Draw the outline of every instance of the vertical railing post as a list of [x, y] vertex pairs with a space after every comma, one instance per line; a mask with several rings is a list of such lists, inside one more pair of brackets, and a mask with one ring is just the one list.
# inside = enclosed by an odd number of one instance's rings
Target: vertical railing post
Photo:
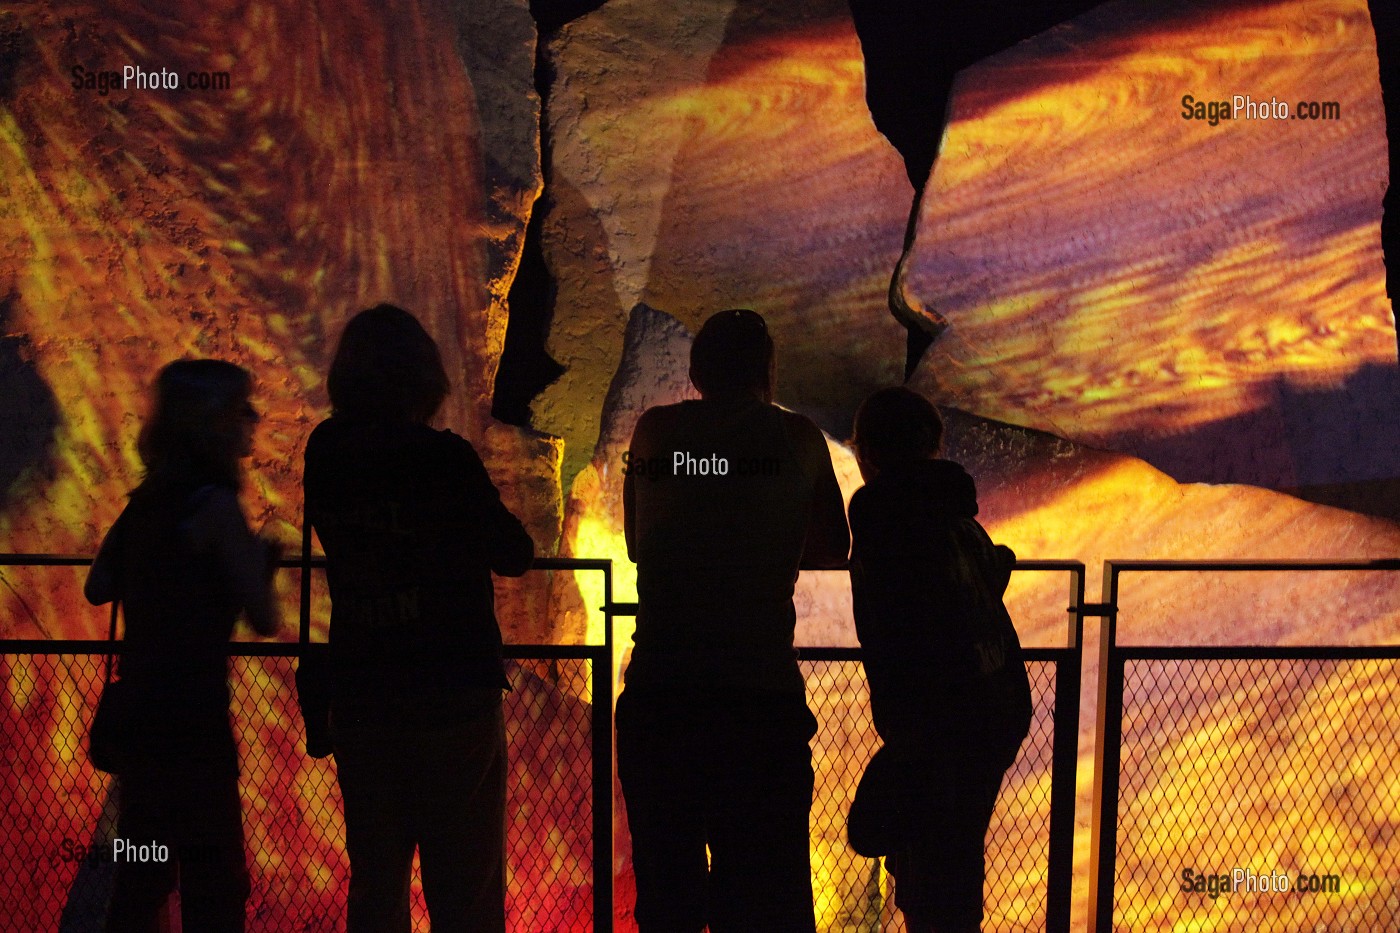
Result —
[[1105, 561], [1103, 575], [1103, 603], [1100, 609], [1103, 619], [1100, 634], [1100, 662], [1099, 666], [1093, 810], [1092, 817], [1089, 898], [1089, 933], [1110, 933], [1113, 927], [1119, 779], [1124, 674], [1122, 661], [1116, 649], [1116, 628], [1118, 605], [1118, 568], [1113, 561]]
[[1077, 792], [1078, 730], [1082, 658], [1084, 571], [1079, 568], [1072, 571], [1070, 580], [1068, 645], [1056, 664], [1048, 863], [1046, 925], [1047, 933], [1068, 933], [1071, 924], [1074, 844], [1074, 817]]
[[593, 734], [592, 750], [593, 766], [593, 850], [594, 930], [598, 933], [611, 933], [614, 922], [613, 809], [614, 765], [613, 728], [613, 592], [611, 559], [603, 564], [604, 584], [604, 643], [600, 653], [594, 653], [592, 662]]
[[300, 570], [301, 574], [299, 596], [299, 629], [298, 644], [304, 648], [310, 641], [311, 587], [311, 529], [307, 520], [305, 502], [303, 501], [301, 518], [302, 534], [302, 544]]

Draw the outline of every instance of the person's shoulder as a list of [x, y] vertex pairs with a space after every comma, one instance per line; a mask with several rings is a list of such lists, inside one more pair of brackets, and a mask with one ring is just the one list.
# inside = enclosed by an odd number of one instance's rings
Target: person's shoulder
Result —
[[871, 494], [868, 483], [856, 489], [850, 498], [848, 508], [849, 510], [864, 509], [869, 501]]
[[470, 440], [450, 429], [435, 429], [425, 425], [415, 425], [411, 433], [410, 445], [417, 451], [416, 461], [428, 469], [446, 469], [451, 475], [458, 476], [463, 469], [474, 474], [487, 475], [483, 459], [475, 446]]
[[808, 441], [819, 440], [825, 446], [825, 437], [820, 427], [808, 417], [777, 405], [771, 405], [770, 408], [776, 413], [792, 436]]
[[224, 484], [207, 484], [196, 489], [189, 495], [189, 502], [195, 512], [226, 512], [230, 510], [242, 514], [237, 490]]
[[423, 425], [415, 425], [413, 432], [413, 441], [435, 450], [441, 451], [460, 457], [465, 456], [479, 459], [479, 455], [475, 446], [465, 437], [448, 428], [436, 429]]
[[315, 459], [324, 455], [330, 455], [337, 447], [346, 442], [347, 434], [347, 427], [343, 419], [332, 416], [318, 423], [308, 435], [304, 455], [305, 459]]
[[648, 407], [639, 417], [633, 433], [656, 431], [684, 422], [696, 414], [695, 402], [689, 401]]
[[776, 406], [772, 406], [782, 421], [790, 438], [799, 451], [810, 457], [829, 458], [830, 454], [825, 434], [819, 426], [805, 415]]
[[236, 490], [223, 484], [209, 484], [198, 488], [189, 495], [189, 512], [184, 527], [188, 528], [197, 543], [206, 544], [238, 531], [246, 531], [246, 522]]

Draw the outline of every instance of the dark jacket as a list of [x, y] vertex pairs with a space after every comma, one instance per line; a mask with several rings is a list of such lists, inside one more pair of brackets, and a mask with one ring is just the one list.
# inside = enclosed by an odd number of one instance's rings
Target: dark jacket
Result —
[[994, 545], [975, 518], [978, 510], [974, 481], [956, 462], [932, 459], [881, 473], [852, 497], [849, 512], [853, 543], [851, 572], [855, 620], [870, 687], [875, 724], [886, 744], [914, 754], [944, 756], [1005, 768], [1011, 764], [1029, 728], [1032, 701], [1018, 637], [1001, 600], [1016, 556], [1006, 546]]
[[220, 485], [151, 479], [138, 488], [104, 540], [84, 586], [87, 598], [96, 605], [119, 598], [125, 619], [124, 650], [118, 670], [130, 701], [133, 728], [124, 751], [134, 760], [167, 763], [197, 759], [216, 760], [234, 774], [237, 770], [236, 749], [228, 723], [227, 645], [239, 613], [245, 611], [260, 634], [272, 634], [276, 626], [263, 545], [249, 533], [234, 490]]
[[305, 489], [307, 516], [325, 549], [332, 608], [330, 631], [330, 688], [336, 701], [364, 702], [442, 698], [495, 691], [507, 686], [501, 661], [502, 641], [495, 614], [492, 573], [518, 577], [531, 566], [534, 546], [524, 527], [506, 508], [472, 445], [457, 434], [411, 423], [387, 424], [332, 417], [314, 429], [306, 449]]

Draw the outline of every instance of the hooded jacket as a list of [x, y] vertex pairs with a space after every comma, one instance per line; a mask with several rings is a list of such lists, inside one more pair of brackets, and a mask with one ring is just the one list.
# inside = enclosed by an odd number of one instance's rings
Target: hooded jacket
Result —
[[849, 509], [853, 543], [851, 568], [854, 614], [870, 688], [875, 725], [887, 745], [915, 755], [951, 756], [955, 761], [975, 761], [1002, 768], [1009, 767], [1030, 727], [1031, 700], [1021, 647], [1002, 600], [1016, 556], [1007, 546], [995, 545], [975, 518], [978, 510], [974, 481], [956, 462], [929, 459], [882, 472], [853, 496]]

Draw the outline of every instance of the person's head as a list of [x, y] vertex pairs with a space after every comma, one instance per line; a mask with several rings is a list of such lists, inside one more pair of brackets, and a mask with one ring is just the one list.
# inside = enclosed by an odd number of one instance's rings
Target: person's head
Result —
[[347, 324], [341, 336], [327, 379], [327, 388], [334, 411], [337, 415], [383, 421], [428, 422], [436, 414], [450, 387], [437, 344], [412, 314], [391, 304], [381, 304], [356, 314]]
[[214, 359], [183, 359], [166, 365], [157, 376], [151, 415], [138, 436], [138, 450], [148, 477], [195, 484], [216, 483], [236, 488], [240, 481], [239, 460], [251, 453], [252, 430], [259, 417], [250, 402], [252, 382], [249, 372], [232, 363]]
[[877, 390], [860, 405], [855, 417], [853, 442], [862, 474], [868, 481], [880, 471], [938, 456], [942, 444], [943, 422], [935, 407], [924, 397], [902, 386]]
[[763, 318], [753, 310], [732, 309], [717, 313], [705, 321], [692, 344], [689, 375], [692, 382], [704, 398], [739, 397], [752, 396], [771, 402], [774, 358], [774, 345]]

